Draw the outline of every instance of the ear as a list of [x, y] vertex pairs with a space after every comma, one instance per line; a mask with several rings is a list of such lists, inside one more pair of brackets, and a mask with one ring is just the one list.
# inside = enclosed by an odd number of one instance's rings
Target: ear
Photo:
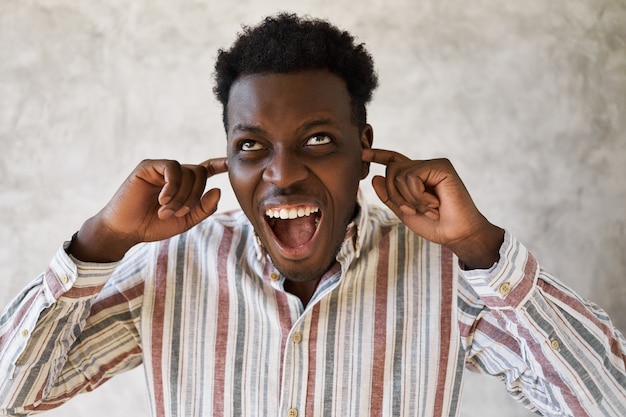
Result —
[[[361, 133], [360, 141], [362, 150], [365, 149], [371, 149], [373, 142], [373, 130], [372, 125], [366, 124]], [[361, 179], [364, 179], [369, 175], [370, 163], [368, 162], [362, 162], [362, 166]]]

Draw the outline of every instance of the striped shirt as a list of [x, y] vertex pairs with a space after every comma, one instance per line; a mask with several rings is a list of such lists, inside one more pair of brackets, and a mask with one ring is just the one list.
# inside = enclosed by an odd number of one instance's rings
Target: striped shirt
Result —
[[625, 340], [602, 310], [587, 302], [542, 270], [528, 250], [507, 232], [500, 252], [501, 260], [489, 270], [463, 271], [453, 253], [414, 234], [385, 209], [371, 207], [362, 209], [349, 228], [334, 265], [321, 280], [311, 301], [304, 307], [298, 298], [284, 290], [285, 279], [275, 268], [258, 241], [250, 223], [240, 211], [215, 215], [183, 234], [161, 242], [139, 245], [117, 264], [82, 263], [70, 258], [61, 247], [47, 270], [26, 288], [0, 317], [0, 413], [18, 415], [54, 408], [80, 392], [92, 390], [113, 376], [141, 364], [145, 366], [152, 416], [458, 416], [464, 370], [496, 375], [515, 399], [546, 416], [626, 416]]

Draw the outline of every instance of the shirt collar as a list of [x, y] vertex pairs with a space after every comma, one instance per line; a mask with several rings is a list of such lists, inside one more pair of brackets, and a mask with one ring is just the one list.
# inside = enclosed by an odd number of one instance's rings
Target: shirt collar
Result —
[[355, 259], [359, 258], [366, 239], [366, 226], [369, 220], [369, 212], [367, 203], [360, 189], [357, 196], [357, 211], [352, 221], [348, 224], [344, 241], [337, 256], [337, 261], [341, 264], [344, 269]]

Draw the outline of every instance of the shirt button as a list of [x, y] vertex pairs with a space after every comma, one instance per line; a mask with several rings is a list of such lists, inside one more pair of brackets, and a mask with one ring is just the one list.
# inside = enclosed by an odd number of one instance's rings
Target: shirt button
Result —
[[556, 339], [552, 339], [550, 342], [551, 347], [555, 350], [559, 350], [560, 348], [560, 344], [558, 340]]
[[288, 411], [287, 416], [290, 417], [297, 417], [298, 413], [297, 409], [295, 408], [290, 408]]
[[504, 296], [508, 295], [511, 291], [511, 286], [509, 282], [504, 282], [506, 283], [501, 284], [498, 290], [499, 293], [503, 296]]
[[66, 284], [70, 281], [68, 276], [67, 275], [63, 275], [62, 278], [62, 282]]
[[273, 271], [270, 275], [270, 279], [273, 281], [278, 281], [280, 279], [280, 275], [278, 273], [274, 272]]
[[30, 334], [29, 333], [27, 329], [23, 329], [21, 332], [22, 337], [26, 337]]
[[295, 333], [294, 333], [292, 337], [293, 343], [297, 344], [301, 342], [302, 341], [302, 337], [301, 333], [297, 332]]

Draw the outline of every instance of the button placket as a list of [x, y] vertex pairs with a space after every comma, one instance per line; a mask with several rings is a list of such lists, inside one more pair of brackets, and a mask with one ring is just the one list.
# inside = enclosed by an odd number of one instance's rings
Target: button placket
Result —
[[[301, 413], [299, 407], [303, 405], [306, 397], [306, 382], [308, 379], [308, 360], [307, 345], [305, 341], [307, 333], [307, 321], [304, 315], [294, 322], [289, 336], [286, 341], [285, 352], [286, 358], [290, 358], [285, 363], [289, 363], [289, 374], [286, 379], [290, 379], [285, 388], [289, 394], [285, 396], [286, 401], [285, 405], [287, 409], [283, 409], [283, 413], [287, 412], [287, 416], [297, 416]], [[302, 391], [304, 387], [305, 391]]]

